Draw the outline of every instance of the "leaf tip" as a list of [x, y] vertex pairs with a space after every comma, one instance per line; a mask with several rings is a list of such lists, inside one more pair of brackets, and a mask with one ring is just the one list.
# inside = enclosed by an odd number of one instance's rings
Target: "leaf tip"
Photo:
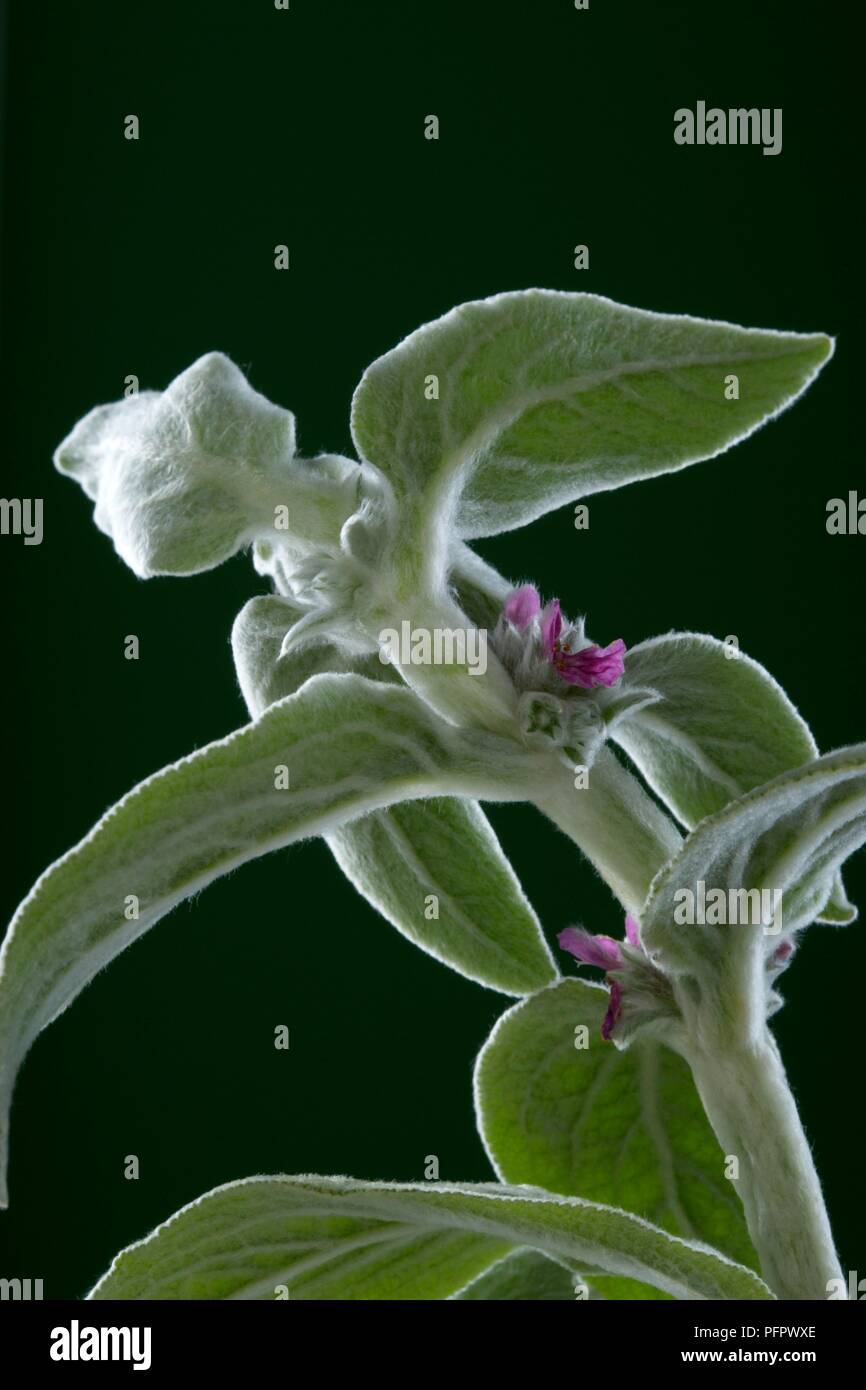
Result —
[[833, 357], [835, 353], [836, 344], [836, 340], [834, 336], [824, 333], [815, 335], [816, 348], [819, 355], [819, 360], [822, 365]]

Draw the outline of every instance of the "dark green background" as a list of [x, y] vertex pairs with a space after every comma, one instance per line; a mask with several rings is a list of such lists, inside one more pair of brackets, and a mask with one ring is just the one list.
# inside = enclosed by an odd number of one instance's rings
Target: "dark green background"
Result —
[[[289, 14], [264, 1], [68, 5], [17, 2], [9, 12], [2, 242], [3, 495], [46, 499], [43, 546], [1, 538], [8, 717], [1, 746], [9, 824], [2, 890], [8, 917], [40, 871], [138, 779], [245, 720], [227, 642], [233, 614], [262, 585], [244, 556], [199, 579], [136, 581], [92, 524], [90, 503], [50, 466], [53, 447], [92, 404], [120, 397], [127, 373], [158, 389], [209, 348], [231, 354], [265, 395], [297, 411], [301, 450], [350, 451], [347, 406], [363, 366], [413, 328], [463, 300], [530, 285], [597, 291], [636, 306], [839, 335], [836, 359], [795, 409], [720, 460], [591, 500], [591, 531], [575, 533], [569, 509], [481, 547], [500, 568], [587, 612], [597, 639], [635, 641], [673, 627], [734, 635], [777, 676], [828, 749], [866, 736], [861, 578], [866, 539], [825, 534], [825, 501], [866, 483], [851, 402], [863, 398], [862, 330], [850, 280], [861, 250], [849, 221], [855, 149], [844, 101], [845, 3], [596, 1], [582, 14], [567, 0], [472, 4], [293, 0]], [[33, 1048], [14, 1105], [11, 1210], [0, 1219], [0, 1275], [44, 1278], [47, 1298], [84, 1294], [117, 1249], [211, 1185], [255, 1172], [308, 1171], [410, 1181], [434, 1152], [446, 1180], [491, 1177], [472, 1119], [472, 1058], [508, 1001], [460, 978], [407, 943], [353, 892], [320, 842], [251, 865], [172, 914], [102, 975]], [[846, 1270], [864, 1259], [859, 1143], [862, 929], [812, 929], [783, 985], [788, 1003], [775, 1025], [818, 1162]], [[509, 808], [491, 814], [550, 936], [577, 918], [598, 931], [619, 932], [614, 902], [569, 844], [530, 810]], [[756, 148], [677, 148], [672, 140], [674, 109], [706, 102], [784, 108], [784, 153], [771, 159]], [[848, 868], [849, 893], [866, 904], [866, 857]], [[273, 245], [290, 244], [292, 270], [273, 270]], [[290, 1053], [274, 1052], [274, 1024], [291, 1026]], [[589, 243], [591, 271], [572, 270], [575, 243]], [[425, 114], [441, 117], [439, 143], [422, 139]], [[123, 1180], [123, 1157], [140, 1155], [141, 1181]], [[140, 662], [123, 660], [125, 634], [141, 637]], [[122, 138], [126, 113], [141, 118], [139, 143]]]

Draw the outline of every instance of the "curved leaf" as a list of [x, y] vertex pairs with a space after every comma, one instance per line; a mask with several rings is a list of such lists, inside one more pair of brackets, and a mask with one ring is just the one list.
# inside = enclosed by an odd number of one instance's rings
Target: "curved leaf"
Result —
[[484, 1185], [401, 1185], [309, 1176], [254, 1178], [220, 1187], [180, 1211], [143, 1241], [121, 1252], [89, 1297], [103, 1299], [272, 1299], [281, 1285], [293, 1300], [442, 1299], [459, 1290], [514, 1246], [525, 1246], [653, 1283], [682, 1299], [730, 1298], [767, 1299], [771, 1293], [756, 1275], [711, 1250], [674, 1238], [631, 1215], [608, 1207], [530, 1189]]
[[[364, 897], [415, 944], [470, 978], [510, 994], [523, 994], [544, 986], [557, 976], [537, 919], [483, 811], [473, 802], [451, 798], [433, 798], [370, 814], [325, 836], [339, 866]], [[295, 690], [315, 672], [349, 666], [372, 677], [401, 683], [392, 666], [382, 664], [376, 656], [349, 656], [332, 643], [320, 642], [281, 654], [285, 632], [297, 618], [298, 608], [283, 598], [274, 596], [251, 599], [236, 620], [231, 637], [239, 681], [250, 711], [255, 715]], [[427, 899], [436, 896], [436, 917], [429, 916]]]
[[648, 1284], [629, 1279], [606, 1275], [597, 1271], [589, 1271], [582, 1276], [583, 1282], [590, 1282], [591, 1297], [595, 1295], [599, 1298], [609, 1301], [670, 1301], [672, 1296]]
[[575, 1277], [562, 1265], [533, 1250], [516, 1250], [492, 1266], [465, 1288], [452, 1296], [455, 1300], [474, 1301], [506, 1300], [535, 1301], [573, 1301], [575, 1297]]
[[348, 651], [329, 636], [324, 635], [314, 640], [282, 650], [286, 634], [302, 619], [307, 609], [282, 594], [259, 595], [248, 601], [236, 616], [231, 633], [232, 652], [239, 684], [251, 716], [255, 718], [276, 702], [295, 692], [314, 675], [333, 673], [356, 673], [371, 679], [403, 687], [403, 683], [390, 663], [382, 663], [377, 655]]
[[686, 632], [656, 637], [630, 648], [625, 657], [626, 679], [630, 685], [653, 688], [663, 699], [635, 711], [619, 723], [613, 737], [623, 746], [651, 786], [689, 829], [745, 792], [818, 756], [818, 748], [808, 727], [781, 687], [760, 664], [741, 652], [734, 660], [726, 643], [708, 635]]
[[[807, 724], [776, 680], [758, 662], [709, 635], [686, 632], [670, 634], [645, 641], [630, 649], [625, 658], [626, 680], [631, 686], [654, 689], [662, 698], [652, 705], [638, 705], [614, 725], [611, 736], [621, 745], [653, 789], [689, 829], [742, 794], [819, 756], [819, 750]], [[828, 922], [847, 923], [857, 916], [838, 879], [822, 914]]]
[[[359, 453], [387, 473], [401, 502], [422, 514], [454, 509], [457, 533], [467, 539], [514, 529], [568, 501], [670, 471], [720, 453], [797, 399], [833, 350], [828, 337], [746, 329], [730, 324], [628, 308], [596, 295], [534, 289], [464, 304], [416, 331], [366, 369], [352, 401], [352, 431]], [[726, 399], [725, 377], [738, 376], [739, 399]], [[436, 400], [425, 388], [431, 374], [439, 381]]]
[[475, 981], [510, 994], [526, 994], [551, 982], [558, 975], [539, 923], [485, 815], [474, 802], [445, 798], [433, 798], [377, 812], [336, 830], [326, 837], [338, 864], [363, 896], [416, 945]]
[[355, 505], [363, 471], [354, 461], [330, 455], [307, 461], [295, 456], [295, 423], [293, 413], [271, 403], [250, 386], [240, 369], [221, 353], [211, 352], [198, 359], [163, 391], [144, 391], [89, 411], [59, 446], [53, 459], [58, 470], [75, 478], [95, 504], [95, 524], [112, 538], [119, 555], [142, 578], [163, 574], [188, 575], [215, 567], [259, 535], [279, 540], [282, 533], [275, 532], [275, 507], [288, 507], [292, 531], [282, 538], [306, 544], [337, 541], [342, 523]]
[[[668, 975], [693, 977], [716, 1003], [718, 1014], [706, 1010], [705, 1027], [714, 1019], [724, 1036], [736, 1036], [740, 1042], [763, 1029], [771, 974], [767, 971], [781, 941], [812, 921], [828, 896], [837, 868], [866, 840], [866, 744], [835, 751], [784, 774], [728, 804], [723, 810], [701, 822], [684, 842], [682, 848], [656, 876], [641, 915], [641, 937], [648, 954]], [[703, 882], [704, 892], [754, 890], [781, 894], [781, 907], [773, 923], [751, 921], [733, 925], [678, 922], [691, 892], [696, 910]]]
[[674, 1234], [705, 1241], [740, 1263], [758, 1267], [739, 1201], [724, 1175], [724, 1157], [706, 1118], [687, 1064], [679, 1055], [652, 1039], [637, 1037], [625, 1052], [601, 1040], [600, 1027], [610, 997], [606, 988], [578, 979], [567, 979], [512, 1007], [498, 1022], [478, 1058], [475, 1075], [476, 1108], [481, 1135], [498, 1176], [509, 1184], [530, 1183], [564, 1195], [576, 1195], [629, 1210]]
[[513, 747], [490, 735], [469, 735], [437, 719], [405, 688], [368, 681], [357, 675], [324, 675], [313, 678], [296, 694], [270, 707], [257, 721], [146, 779], [105, 815], [84, 840], [44, 872], [15, 915], [0, 954], [0, 1191], [4, 1203], [9, 1100], [17, 1067], [34, 1038], [110, 960], [180, 902], [245, 861], [312, 835], [322, 834], [353, 817], [397, 801], [445, 792], [515, 798], [525, 795], [525, 771], [513, 791], [506, 782], [523, 763]]

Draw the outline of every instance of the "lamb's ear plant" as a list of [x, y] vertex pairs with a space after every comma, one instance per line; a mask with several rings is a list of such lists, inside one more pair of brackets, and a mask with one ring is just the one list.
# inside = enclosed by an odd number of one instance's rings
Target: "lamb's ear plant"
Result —
[[[174, 906], [247, 859], [320, 834], [358, 891], [420, 947], [475, 981], [516, 997], [481, 1052], [474, 1080], [478, 1121], [498, 1180], [487, 1184], [361, 1182], [342, 1177], [258, 1176], [213, 1190], [118, 1256], [91, 1296], [99, 1298], [273, 1298], [282, 1286], [295, 1298], [567, 1298], [578, 1284], [605, 1298], [825, 1299], [841, 1277], [817, 1175], [767, 1020], [782, 1003], [777, 987], [806, 925], [852, 921], [838, 869], [866, 836], [866, 745], [821, 755], [795, 706], [759, 663], [711, 636], [674, 632], [626, 650], [614, 632], [600, 645], [523, 577], [510, 584], [469, 548], [471, 540], [518, 528], [555, 507], [716, 456], [794, 402], [832, 353], [831, 339], [637, 311], [596, 296], [531, 290], [467, 304], [420, 329], [366, 370], [351, 405], [358, 459], [297, 455], [293, 415], [261, 398], [223, 355], [203, 356], [169, 386], [90, 411], [58, 449], [55, 462], [95, 501], [95, 520], [138, 576], [196, 574], [246, 547], [274, 592], [250, 599], [233, 626], [234, 661], [252, 722], [140, 783], [39, 880], [18, 910], [3, 947], [0, 1010], [3, 1197], [11, 1090], [22, 1058], [37, 1035], [110, 960]], [[479, 802], [533, 802], [597, 869], [616, 900], [599, 936], [574, 926], [559, 936], [561, 950], [604, 972], [604, 983], [560, 974], [537, 920]], [[592, 600], [584, 590], [566, 598], [570, 613]], [[435, 922], [423, 910], [430, 893], [440, 902]], [[123, 910], [131, 893], [141, 906], [134, 921]]]

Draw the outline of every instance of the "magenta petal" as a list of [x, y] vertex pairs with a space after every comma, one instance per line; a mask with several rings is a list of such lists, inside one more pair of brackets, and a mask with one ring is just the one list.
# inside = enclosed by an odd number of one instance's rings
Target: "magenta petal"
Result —
[[609, 937], [593, 935], [582, 928], [568, 928], [560, 932], [557, 939], [561, 948], [567, 951], [584, 963], [596, 966], [604, 970], [614, 969], [622, 964], [622, 958], [618, 942]]
[[539, 613], [541, 606], [539, 594], [533, 585], [524, 585], [510, 593], [505, 602], [504, 609], [504, 614], [507, 620], [520, 630], [525, 629], [535, 616]]
[[625, 919], [625, 926], [626, 938], [629, 944], [636, 947], [640, 946], [639, 926], [636, 920], [628, 914]]
[[612, 686], [624, 673], [623, 655], [626, 647], [623, 639], [617, 639], [606, 648], [590, 645], [573, 654], [562, 654], [557, 657], [557, 669], [564, 680], [588, 690], [596, 686]]
[[617, 981], [612, 980], [610, 984], [610, 998], [608, 1008], [601, 1026], [601, 1035], [604, 1040], [608, 1041], [621, 1012], [622, 989]]
[[543, 647], [548, 659], [553, 659], [556, 643], [560, 635], [562, 624], [562, 619], [560, 605], [558, 599], [553, 599], [545, 607], [541, 616], [541, 634]]

